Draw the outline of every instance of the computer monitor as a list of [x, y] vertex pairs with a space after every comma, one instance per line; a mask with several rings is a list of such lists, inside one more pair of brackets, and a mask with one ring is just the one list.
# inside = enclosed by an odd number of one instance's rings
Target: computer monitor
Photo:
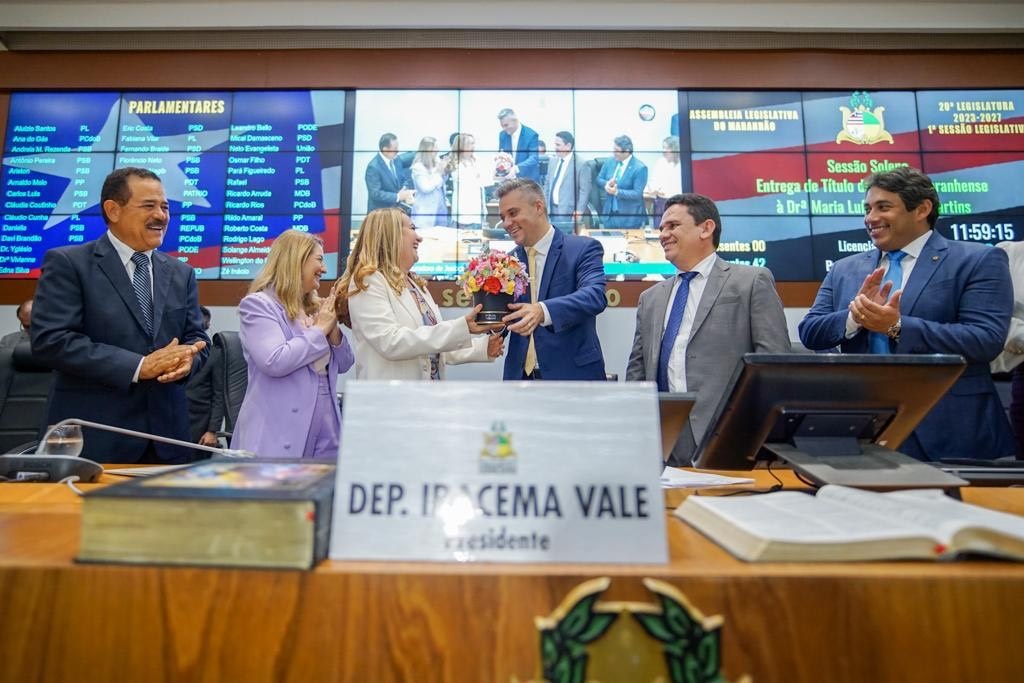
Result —
[[959, 377], [967, 363], [958, 355], [784, 354], [749, 354], [741, 358], [693, 460], [697, 467], [711, 469], [752, 469], [759, 460], [783, 459], [801, 473], [819, 483], [834, 483], [878, 489], [924, 486], [958, 486], [967, 483], [932, 466], [895, 451]]

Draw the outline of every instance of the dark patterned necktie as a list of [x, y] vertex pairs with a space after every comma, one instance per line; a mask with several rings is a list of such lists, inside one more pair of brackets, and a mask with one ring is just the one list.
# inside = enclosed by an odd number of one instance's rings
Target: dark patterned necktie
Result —
[[136, 265], [133, 277], [133, 288], [144, 317], [147, 334], [152, 338], [153, 334], [153, 309], [151, 277], [149, 263], [149, 257], [144, 253], [135, 251], [130, 260]]
[[668, 367], [670, 356], [682, 323], [689, 292], [690, 281], [699, 273], [697, 271], [679, 273], [680, 282], [671, 308], [662, 340], [658, 362], [657, 377], [658, 390], [662, 392], [669, 392]]

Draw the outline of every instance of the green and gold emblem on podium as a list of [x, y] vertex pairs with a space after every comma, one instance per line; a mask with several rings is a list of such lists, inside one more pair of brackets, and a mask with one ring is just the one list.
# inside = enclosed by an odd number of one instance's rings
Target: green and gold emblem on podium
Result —
[[512, 445], [512, 432], [508, 430], [504, 422], [496, 420], [492, 425], [491, 430], [484, 433], [484, 443], [479, 455], [479, 471], [483, 474], [491, 474], [495, 473], [514, 474], [516, 470], [517, 455]]
[[720, 638], [724, 619], [720, 616], [706, 617], [690, 603], [682, 593], [669, 584], [649, 578], [642, 582], [657, 598], [657, 603], [599, 601], [600, 595], [610, 586], [610, 579], [606, 577], [587, 581], [573, 589], [549, 617], [535, 619], [540, 636], [541, 678], [552, 683], [618, 682], [701, 683], [726, 683], [720, 671]]

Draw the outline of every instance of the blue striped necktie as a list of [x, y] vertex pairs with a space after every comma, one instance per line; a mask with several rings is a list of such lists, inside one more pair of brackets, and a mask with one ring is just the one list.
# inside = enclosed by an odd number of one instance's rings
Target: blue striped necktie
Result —
[[153, 338], [153, 308], [150, 263], [148, 255], [141, 252], [135, 252], [130, 259], [136, 265], [133, 277], [133, 288], [144, 317], [147, 334]]
[[[888, 252], [889, 267], [882, 283], [892, 281], [892, 287], [889, 295], [890, 299], [893, 293], [902, 288], [903, 278], [901, 260], [908, 255], [900, 250]], [[869, 351], [874, 354], [891, 354], [888, 334], [870, 331], [869, 338]]]
[[668, 373], [668, 366], [671, 354], [683, 320], [685, 309], [688, 298], [690, 282], [699, 273], [694, 271], [678, 273], [680, 280], [672, 305], [662, 339], [658, 363], [657, 378], [658, 390], [664, 392], [669, 391]]

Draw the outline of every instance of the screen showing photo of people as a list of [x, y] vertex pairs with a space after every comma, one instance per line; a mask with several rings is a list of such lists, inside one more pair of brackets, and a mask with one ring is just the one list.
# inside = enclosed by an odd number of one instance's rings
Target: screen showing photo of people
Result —
[[[507, 250], [514, 246], [502, 227], [495, 191], [502, 181], [515, 177], [535, 179], [544, 191], [552, 224], [565, 232], [591, 235], [604, 245], [606, 271], [611, 278], [638, 278], [668, 270], [659, 245], [652, 212], [662, 199], [684, 189], [678, 132], [679, 96], [675, 90], [424, 90], [412, 91], [356, 90], [352, 187], [353, 238], [363, 217], [355, 212], [391, 205], [408, 209], [422, 238], [416, 271], [428, 277], [452, 279], [462, 271], [467, 260], [487, 248]], [[622, 160], [629, 162], [617, 178], [616, 171]]]
[[863, 225], [864, 180], [869, 174], [909, 164], [931, 175], [942, 201], [936, 229], [950, 239], [990, 244], [1021, 239], [1024, 225], [1024, 90], [775, 91], [574, 89], [338, 89], [281, 91], [19, 92], [11, 94], [0, 169], [0, 278], [35, 278], [47, 248], [93, 240], [105, 230], [99, 199], [103, 179], [113, 168], [130, 165], [151, 168], [162, 178], [172, 218], [162, 249], [196, 268], [201, 279], [251, 279], [261, 266], [275, 237], [291, 227], [312, 232], [324, 240], [329, 279], [337, 276], [367, 212], [392, 205], [409, 213], [422, 238], [416, 271], [427, 278], [450, 280], [459, 276], [469, 259], [487, 249], [510, 250], [514, 245], [503, 228], [495, 189], [507, 178], [530, 178], [540, 184], [553, 228], [600, 240], [609, 280], [658, 280], [673, 272], [660, 247], [658, 228], [666, 199], [679, 192], [696, 191], [715, 200], [723, 220], [718, 255], [730, 261], [768, 267], [778, 281], [820, 281], [838, 258], [872, 248]]

